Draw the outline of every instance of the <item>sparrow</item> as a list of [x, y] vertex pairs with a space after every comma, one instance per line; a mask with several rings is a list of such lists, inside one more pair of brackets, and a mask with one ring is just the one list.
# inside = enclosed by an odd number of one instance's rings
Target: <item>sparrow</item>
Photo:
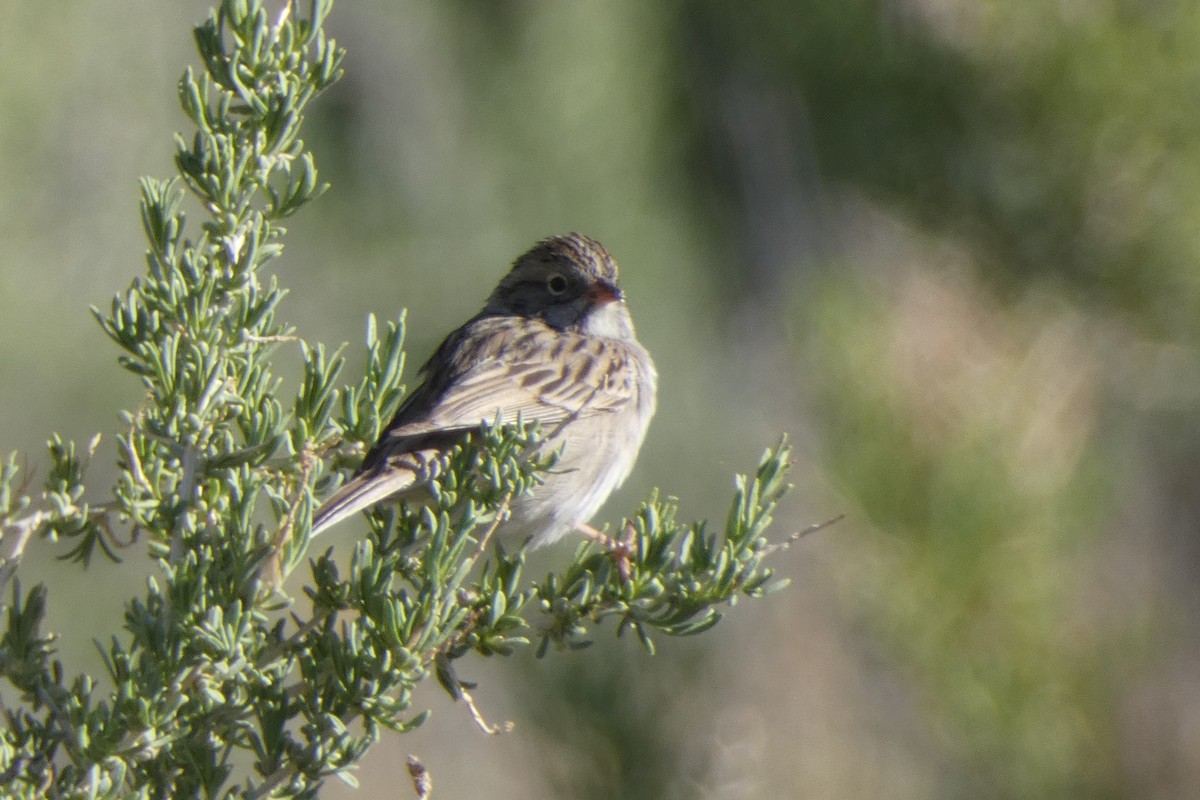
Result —
[[577, 233], [543, 239], [519, 257], [494, 289], [480, 312], [447, 336], [420, 370], [421, 383], [407, 396], [354, 475], [319, 507], [313, 518], [312, 535], [316, 535], [357, 512], [382, 502], [419, 498], [443, 468], [447, 454], [486, 424], [540, 422], [541, 448], [560, 454], [556, 464], [529, 493], [513, 498], [500, 533], [537, 547], [553, 543], [569, 532], [607, 539], [587, 523], [608, 497], [630, 474], [656, 406], [657, 373], [650, 355], [636, 339], [633, 323], [618, 281], [618, 263], [599, 241]]

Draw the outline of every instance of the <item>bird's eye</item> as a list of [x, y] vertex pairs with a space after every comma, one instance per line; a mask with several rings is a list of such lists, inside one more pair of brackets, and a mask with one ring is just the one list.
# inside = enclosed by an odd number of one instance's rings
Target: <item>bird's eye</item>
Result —
[[562, 274], [554, 273], [549, 276], [546, 283], [547, 287], [551, 294], [556, 295], [560, 295], [565, 292], [568, 286], [568, 281]]

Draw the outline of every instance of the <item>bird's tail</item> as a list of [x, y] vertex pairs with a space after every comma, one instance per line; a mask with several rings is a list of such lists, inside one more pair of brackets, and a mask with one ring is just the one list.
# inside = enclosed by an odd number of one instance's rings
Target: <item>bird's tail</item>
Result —
[[310, 536], [316, 536], [350, 516], [385, 500], [404, 497], [424, 488], [441, 470], [441, 460], [436, 449], [406, 454], [401, 458], [357, 475], [328, 498], [314, 514]]

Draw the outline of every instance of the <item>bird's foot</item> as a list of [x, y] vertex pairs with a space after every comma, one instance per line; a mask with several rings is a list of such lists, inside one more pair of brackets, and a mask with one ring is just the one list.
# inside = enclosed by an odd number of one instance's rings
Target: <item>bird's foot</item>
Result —
[[631, 579], [632, 568], [631, 557], [637, 555], [636, 529], [632, 523], [627, 521], [623, 538], [619, 539], [609, 535], [586, 523], [577, 524], [577, 529], [587, 538], [595, 542], [608, 551], [614, 558], [618, 572], [624, 582], [628, 583]]

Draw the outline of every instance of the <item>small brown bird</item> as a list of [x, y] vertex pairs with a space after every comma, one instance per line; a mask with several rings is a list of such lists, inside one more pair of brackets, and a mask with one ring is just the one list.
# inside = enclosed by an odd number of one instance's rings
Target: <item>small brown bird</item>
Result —
[[558, 464], [531, 493], [515, 499], [501, 532], [515, 539], [530, 539], [533, 547], [551, 543], [572, 529], [596, 535], [586, 523], [631, 471], [655, 409], [657, 375], [649, 354], [636, 340], [632, 321], [619, 286], [617, 264], [602, 244], [588, 237], [576, 233], [545, 239], [519, 258], [490, 296], [482, 311], [446, 338], [421, 370], [423, 382], [407, 397], [354, 476], [317, 510], [313, 523], [314, 536], [354, 513], [384, 500], [405, 498], [421, 490], [439, 472], [442, 455], [486, 422], [540, 421], [546, 449], [562, 451]]

